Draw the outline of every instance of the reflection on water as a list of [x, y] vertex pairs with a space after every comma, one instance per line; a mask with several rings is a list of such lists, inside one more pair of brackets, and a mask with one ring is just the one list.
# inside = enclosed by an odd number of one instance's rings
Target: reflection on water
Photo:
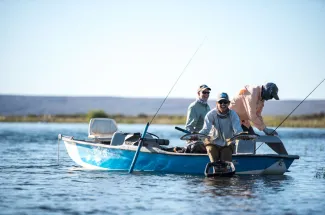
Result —
[[204, 192], [207, 192], [212, 194], [216, 196], [237, 196], [249, 198], [254, 198], [254, 196], [252, 193], [252, 180], [250, 179], [246, 180], [242, 180], [239, 176], [234, 176], [230, 178], [223, 177], [209, 178], [204, 178], [204, 182], [207, 188]]
[[204, 182], [208, 189], [207, 188], [206, 192], [210, 192], [217, 196], [244, 196], [248, 198], [256, 198], [252, 189], [257, 188], [256, 185], [261, 185], [266, 188], [270, 188], [270, 190], [279, 191], [284, 191], [286, 183], [291, 180], [291, 177], [286, 175], [263, 176], [245, 175], [236, 175], [230, 178], [226, 177], [204, 178]]
[[[237, 175], [233, 177], [206, 178], [202, 176], [177, 174], [163, 174], [136, 172], [129, 174], [125, 171], [110, 172], [110, 171], [84, 169], [76, 165], [68, 155], [62, 143], [60, 150], [60, 165], [57, 165], [57, 135], [60, 133], [82, 139], [87, 137], [87, 124], [62, 124], [0, 123], [0, 151], [1, 155], [0, 170], [0, 214], [322, 214], [325, 209], [325, 195], [322, 189], [325, 185], [325, 156], [324, 152], [325, 140], [325, 129], [288, 129], [280, 128], [279, 133], [289, 153], [299, 155], [300, 159], [293, 162], [289, 172], [282, 176], [253, 176]], [[155, 133], [161, 138], [170, 139], [171, 146], [185, 144], [179, 139], [183, 134], [172, 126], [160, 125], [152, 125], [149, 132]], [[132, 132], [143, 131], [143, 125], [119, 125], [121, 130]], [[260, 153], [269, 152], [264, 143], [258, 151]]]
[[321, 179], [321, 178], [325, 179], [325, 167], [321, 167], [323, 168], [317, 168], [315, 176], [315, 178]]

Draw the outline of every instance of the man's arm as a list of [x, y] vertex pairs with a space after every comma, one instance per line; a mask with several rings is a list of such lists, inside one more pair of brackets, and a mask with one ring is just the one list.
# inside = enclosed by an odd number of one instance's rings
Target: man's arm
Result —
[[230, 116], [232, 124], [233, 130], [234, 130], [234, 134], [238, 134], [242, 132], [243, 132], [243, 130], [241, 126], [240, 119], [238, 115], [235, 111], [231, 110], [230, 109], [231, 113]]
[[256, 128], [257, 128], [261, 131], [266, 127], [262, 118], [261, 113], [262, 110], [261, 109], [259, 113], [257, 113], [257, 104], [259, 96], [260, 91], [256, 88], [254, 88], [252, 94], [248, 95], [245, 95], [244, 100], [244, 106], [246, 110], [247, 114], [249, 118], [252, 122]]
[[214, 120], [213, 117], [213, 113], [212, 115], [213, 111], [212, 113], [211, 111], [207, 113], [205, 117], [204, 122], [203, 128], [198, 132], [202, 134], [208, 135], [211, 130]]

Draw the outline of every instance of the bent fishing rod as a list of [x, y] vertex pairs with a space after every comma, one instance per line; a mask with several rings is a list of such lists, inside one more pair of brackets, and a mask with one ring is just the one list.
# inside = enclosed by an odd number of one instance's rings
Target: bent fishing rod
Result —
[[[289, 115], [287, 115], [287, 116], [274, 130], [271, 134], [272, 136], [276, 131], [289, 117], [306, 99], [322, 84], [325, 80], [324, 78], [308, 95], [291, 111]], [[258, 148], [260, 148], [263, 144], [265, 142], [261, 143], [260, 146], [253, 152], [256, 152]]]
[[197, 49], [188, 62], [181, 73], [178, 77], [174, 84], [163, 101], [155, 114], [151, 120], [149, 124], [151, 124], [154, 119], [167, 99], [169, 95], [179, 80], [182, 75], [183, 75], [186, 70], [186, 69], [191, 62], [194, 57], [203, 44], [206, 38], [204, 38], [204, 39]]
[[173, 89], [179, 80], [186, 70], [186, 69], [191, 62], [194, 57], [199, 50], [203, 44], [206, 38], [206, 36], [204, 39], [190, 59], [186, 65], [183, 70], [180, 74], [170, 90], [167, 95], [162, 102], [160, 106], [155, 114], [150, 121], [150, 122], [147, 123], [143, 133], [142, 134], [142, 135], [139, 142], [138, 147], [134, 156], [133, 160], [129, 169], [129, 173], [132, 173], [135, 164], [141, 148], [143, 143], [143, 140], [147, 132], [149, 126], [153, 121], [157, 115], [163, 105], [167, 99]]

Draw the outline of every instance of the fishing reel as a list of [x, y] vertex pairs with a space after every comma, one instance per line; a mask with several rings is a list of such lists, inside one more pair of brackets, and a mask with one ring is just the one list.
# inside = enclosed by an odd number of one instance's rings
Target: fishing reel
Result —
[[214, 139], [210, 136], [204, 134], [196, 133], [192, 133], [190, 134], [186, 134], [179, 139], [187, 141], [189, 142], [194, 141], [199, 141], [203, 142], [205, 146], [211, 144], [212, 144], [213, 140]]
[[237, 134], [232, 137], [228, 139], [225, 140], [228, 142], [233, 142], [237, 140], [254, 140], [260, 135], [254, 134], [250, 134], [247, 132], [242, 132], [238, 134]]
[[[180, 138], [181, 140], [190, 141], [202, 141], [205, 145], [212, 144], [213, 140], [214, 140], [213, 137], [204, 134], [196, 133], [189, 133], [191, 134], [186, 134]], [[249, 132], [242, 132], [238, 134], [233, 136], [233, 137], [226, 139], [227, 144], [230, 144], [236, 141], [237, 140], [255, 140], [258, 136], [259, 135], [249, 134], [247, 133]]]

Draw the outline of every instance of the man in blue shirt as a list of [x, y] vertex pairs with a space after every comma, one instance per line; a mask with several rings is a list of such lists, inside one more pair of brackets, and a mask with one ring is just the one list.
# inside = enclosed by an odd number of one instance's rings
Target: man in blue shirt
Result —
[[213, 109], [206, 114], [204, 121], [204, 125], [202, 129], [199, 133], [211, 136], [211, 141], [206, 147], [209, 157], [211, 162], [217, 162], [218, 160], [227, 161], [232, 161], [232, 154], [234, 149], [234, 145], [227, 142], [227, 140], [237, 134], [243, 132], [238, 115], [235, 111], [229, 109], [229, 105], [230, 103], [229, 99], [228, 94], [224, 92], [218, 95], [216, 108]]

